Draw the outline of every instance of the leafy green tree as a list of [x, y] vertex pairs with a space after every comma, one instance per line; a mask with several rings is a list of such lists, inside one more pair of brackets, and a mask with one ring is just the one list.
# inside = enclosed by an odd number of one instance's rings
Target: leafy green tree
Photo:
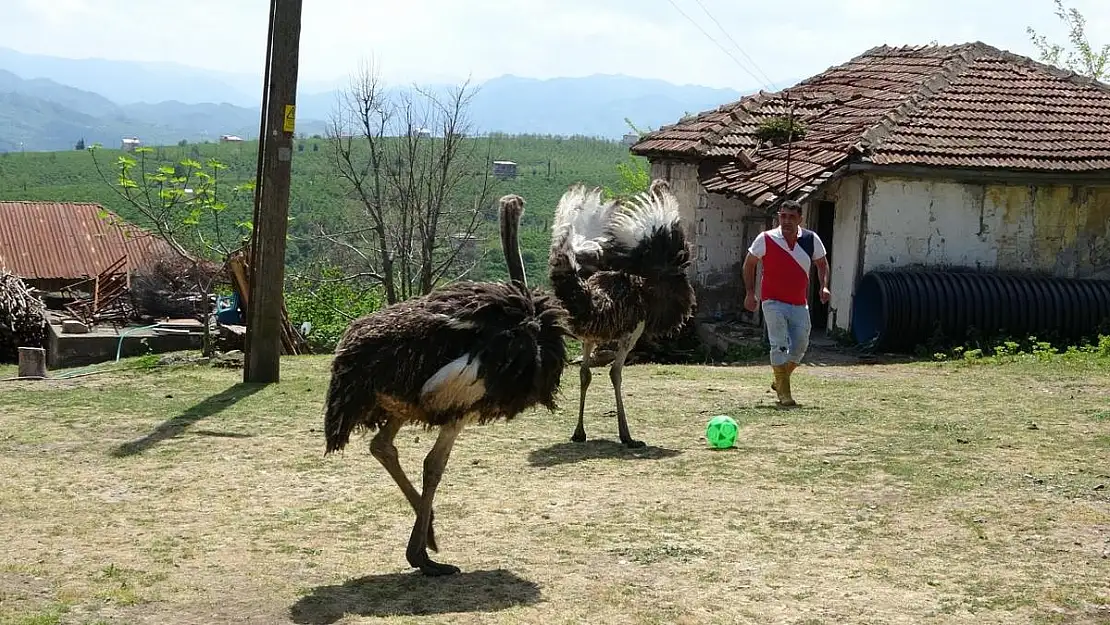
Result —
[[334, 351], [339, 339], [351, 320], [382, 308], [384, 301], [381, 286], [367, 281], [351, 282], [340, 268], [333, 266], [322, 267], [317, 277], [294, 274], [289, 277], [286, 287], [285, 301], [291, 321], [296, 325], [308, 321], [311, 326], [307, 333], [306, 340], [314, 353], [329, 353]]
[[[210, 299], [224, 263], [232, 252], [242, 247], [249, 235], [252, 226], [250, 221], [233, 219], [228, 209], [231, 202], [242, 201], [253, 196], [254, 181], [229, 186], [220, 178], [227, 165], [212, 157], [204, 164], [189, 157], [171, 165], [152, 157], [153, 150], [148, 147], [135, 148], [134, 156], [123, 154], [117, 157], [114, 168], [107, 170], [96, 156], [102, 146], [95, 144], [88, 148], [96, 170], [102, 181], [140, 216], [135, 223], [164, 241], [188, 269], [186, 273], [202, 296], [205, 353], [211, 353], [208, 317]], [[100, 216], [106, 220], [110, 216], [105, 212]]]
[[628, 197], [648, 190], [650, 186], [650, 175], [649, 166], [645, 158], [629, 155], [626, 161], [617, 164], [618, 184], [614, 187], [603, 187], [608, 195], [619, 197]]
[[[1031, 26], [1025, 30], [1039, 51], [1041, 60], [1054, 66], [1066, 68], [1077, 73], [1100, 81], [1110, 74], [1110, 44], [1106, 44], [1099, 48], [1091, 44], [1086, 33], [1086, 19], [1076, 8], [1065, 8], [1061, 0], [1054, 0], [1056, 15], [1068, 28], [1068, 37], [1072, 50], [1066, 50], [1064, 46], [1049, 42], [1045, 36], [1036, 32]], [[1063, 63], [1060, 58], [1067, 52]]]

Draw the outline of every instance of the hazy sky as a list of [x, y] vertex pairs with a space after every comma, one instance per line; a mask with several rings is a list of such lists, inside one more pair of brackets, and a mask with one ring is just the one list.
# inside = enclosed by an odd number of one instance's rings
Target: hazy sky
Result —
[[[1062, 42], [1067, 36], [1050, 0], [791, 0], [779, 2], [727, 0], [304, 0], [300, 76], [304, 82], [342, 78], [372, 54], [386, 80], [403, 82], [471, 77], [481, 80], [504, 74], [542, 78], [607, 73], [659, 78], [673, 82], [738, 88], [785, 86], [779, 82], [812, 75], [878, 44], [954, 43], [977, 40], [1031, 56], [1037, 55], [1024, 29], [1030, 24]], [[127, 0], [1, 0], [0, 17], [5, 36], [0, 45], [26, 52], [78, 58], [89, 57], [174, 62], [207, 68], [261, 74], [269, 0], [194, 0], [174, 3]], [[1065, 0], [1087, 16], [1089, 37], [1096, 43], [1110, 42], [1110, 3], [1103, 0]], [[738, 60], [747, 71], [693, 24], [690, 18]]]

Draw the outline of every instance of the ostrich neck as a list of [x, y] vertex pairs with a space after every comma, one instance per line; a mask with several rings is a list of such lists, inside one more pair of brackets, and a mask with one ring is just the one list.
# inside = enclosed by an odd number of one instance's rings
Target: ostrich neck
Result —
[[510, 279], [527, 288], [525, 269], [519, 247], [518, 230], [519, 225], [516, 220], [503, 215], [501, 227], [501, 234], [502, 244]]

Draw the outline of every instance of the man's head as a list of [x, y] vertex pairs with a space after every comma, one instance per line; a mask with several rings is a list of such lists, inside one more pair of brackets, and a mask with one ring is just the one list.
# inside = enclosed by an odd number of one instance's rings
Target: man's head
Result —
[[779, 205], [778, 212], [778, 220], [782, 230], [786, 233], [793, 234], [797, 232], [802, 220], [802, 209], [801, 204], [793, 200], [787, 200]]

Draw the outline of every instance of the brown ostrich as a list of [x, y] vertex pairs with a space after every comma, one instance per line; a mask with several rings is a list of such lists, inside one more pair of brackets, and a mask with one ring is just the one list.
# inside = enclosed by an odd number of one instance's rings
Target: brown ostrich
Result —
[[578, 184], [563, 195], [556, 210], [549, 263], [549, 274], [553, 289], [569, 313], [572, 333], [582, 341], [581, 381], [578, 424], [571, 440], [585, 442], [584, 413], [586, 392], [591, 380], [590, 355], [599, 344], [616, 341], [616, 355], [610, 366], [610, 378], [615, 392], [619, 438], [629, 449], [645, 446], [630, 436], [621, 389], [622, 369], [626, 358], [642, 335], [652, 337], [671, 336], [692, 316], [696, 297], [685, 271], [691, 260], [688, 245], [680, 220], [677, 200], [665, 180], [655, 179], [648, 190], [627, 201], [602, 200], [600, 189], [589, 190]]
[[[519, 196], [507, 195], [500, 200], [502, 242], [512, 283], [458, 282], [439, 289], [423, 297], [402, 302], [353, 321], [337, 346], [327, 395], [325, 420], [326, 454], [342, 449], [355, 429], [376, 430], [369, 449], [402, 490], [417, 515], [405, 554], [409, 563], [428, 576], [449, 575], [460, 571], [457, 566], [431, 561], [426, 548], [438, 551], [433, 528], [433, 499], [454, 442], [465, 425], [511, 419], [538, 404], [555, 410], [555, 398], [567, 360], [564, 339], [568, 334], [566, 312], [554, 297], [529, 290], [516, 238], [524, 202]], [[417, 492], [399, 465], [394, 439], [404, 424], [417, 424], [440, 431], [423, 464], [423, 493]]]

